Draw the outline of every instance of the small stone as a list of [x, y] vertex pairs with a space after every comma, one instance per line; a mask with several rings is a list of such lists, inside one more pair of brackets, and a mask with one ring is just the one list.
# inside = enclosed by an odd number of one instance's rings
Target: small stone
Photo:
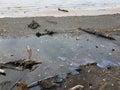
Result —
[[88, 73], [92, 72], [90, 71], [92, 70], [88, 70]]
[[73, 87], [67, 90], [83, 90], [84, 88], [84, 86], [82, 85], [77, 85]]
[[112, 53], [109, 53], [109, 55], [112, 55]]
[[114, 86], [114, 84], [111, 85]]
[[113, 51], [115, 51], [114, 47], [112, 50]]
[[103, 79], [104, 83], [106, 80], [107, 79]]
[[42, 34], [38, 32], [36, 34], [37, 37], [40, 37]]
[[41, 49], [37, 49], [38, 53], [40, 50]]
[[98, 48], [98, 46], [95, 47]]

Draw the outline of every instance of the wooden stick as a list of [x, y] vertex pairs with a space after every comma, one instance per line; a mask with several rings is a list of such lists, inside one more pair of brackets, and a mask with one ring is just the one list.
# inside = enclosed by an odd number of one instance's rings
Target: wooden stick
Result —
[[87, 29], [78, 28], [78, 29], [90, 34], [91, 34], [104, 38], [111, 40], [115, 40], [115, 38], [108, 36], [98, 32], [86, 30]]

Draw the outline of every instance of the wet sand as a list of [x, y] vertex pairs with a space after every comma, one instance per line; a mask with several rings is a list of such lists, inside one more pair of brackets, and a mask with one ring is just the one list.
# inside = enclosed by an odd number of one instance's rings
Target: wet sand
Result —
[[[30, 17], [24, 18], [1, 18], [0, 21], [0, 46], [1, 44], [0, 50], [2, 51], [0, 54], [1, 61], [6, 61], [4, 62], [16, 60], [23, 58], [27, 58], [28, 53], [26, 53], [26, 47], [27, 45], [31, 46], [31, 47], [33, 51], [32, 59], [42, 61], [42, 65], [34, 71], [33, 72], [23, 71], [28, 73], [27, 74], [23, 79], [24, 80], [29, 84], [37, 80], [46, 78], [50, 76], [53, 76], [57, 74], [61, 74], [70, 72], [74, 74], [70, 80], [73, 80], [72, 84], [69, 87], [69, 78], [67, 82], [67, 78], [66, 80], [67, 89], [63, 88], [64, 85], [58, 89], [54, 89], [57, 90], [66, 90], [78, 84], [82, 84], [86, 86], [85, 90], [88, 90], [89, 87], [86, 85], [89, 80], [83, 80], [83, 82], [79, 83], [74, 83], [75, 78], [89, 78], [88, 73], [81, 72], [86, 76], [84, 77], [77, 75], [75, 69], [80, 65], [85, 64], [91, 62], [98, 62], [97, 66], [91, 68], [94, 72], [98, 74], [97, 69], [99, 65], [100, 68], [101, 66], [103, 71], [110, 66], [115, 66], [115, 70], [110, 70], [111, 74], [115, 73], [115, 71], [118, 75], [114, 77], [119, 79], [119, 72], [117, 73], [120, 63], [120, 15], [118, 14], [112, 14], [114, 15], [110, 15], [88, 16], [78, 16], [56, 17], [34, 17], [28, 18]], [[6, 76], [1, 76], [0, 78], [1, 82], [5, 81], [9, 81], [15, 82], [23, 72], [16, 71], [12, 70], [6, 70], [6, 71], [8, 75]], [[94, 35], [81, 31], [78, 30], [78, 28], [88, 29], [88, 27], [90, 31], [96, 31], [104, 34], [108, 34], [112, 37], [116, 39], [114, 40], [109, 40], [105, 38]], [[97, 90], [99, 86], [99, 80], [103, 80], [108, 74], [107, 74], [100, 78], [96, 77], [98, 80], [98, 82], [91, 78], [90, 82], [94, 82], [98, 84], [92, 89]], [[33, 20], [39, 24], [39, 25], [40, 26], [35, 29], [30, 28], [29, 26]], [[115, 80], [112, 84], [112, 79], [108, 78], [110, 79], [110, 86], [114, 84], [118, 86], [114, 86], [116, 87], [111, 90], [113, 90], [117, 87], [117, 89], [116, 90], [119, 88], [119, 83], [120, 82], [116, 83], [116, 79]], [[51, 35], [52, 34], [43, 34], [47, 31], [45, 30], [49, 31], [56, 32]], [[99, 87], [106, 87], [106, 82]], [[91, 76], [89, 77], [94, 78], [92, 74]], [[39, 36], [39, 34], [41, 35], [42, 34], [44, 36]], [[13, 76], [13, 72], [15, 75], [17, 76]], [[33, 89], [36, 90], [40, 90], [38, 89]], [[37, 35], [35, 34], [38, 33]], [[107, 89], [102, 89], [105, 90]]]
[[[38, 31], [42, 32], [46, 31], [44, 30], [46, 29], [50, 31], [61, 32], [69, 32], [73, 30], [75, 30], [80, 27], [81, 28], [87, 29], [88, 28], [95, 30], [99, 30], [99, 31], [101, 30], [102, 32], [107, 31], [112, 31], [117, 30], [119, 33], [120, 29], [119, 31], [120, 26], [119, 21], [120, 23], [120, 16], [119, 14], [115, 14], [113, 15], [108, 15], [92, 16], [75, 16], [59, 17], [39, 17], [23, 18], [1, 18], [0, 21], [0, 31], [1, 35], [0, 36], [3, 37], [13, 37], [30, 36], [28, 35], [33, 34]], [[39, 23], [40, 27], [36, 28], [38, 29], [33, 30], [29, 28], [28, 29], [28, 25], [33, 21], [31, 20], [34, 20]]]

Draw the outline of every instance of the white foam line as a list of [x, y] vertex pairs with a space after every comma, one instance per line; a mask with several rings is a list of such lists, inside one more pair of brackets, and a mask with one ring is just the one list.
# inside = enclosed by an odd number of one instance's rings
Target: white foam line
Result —
[[0, 18], [10, 17], [14, 18], [15, 17], [34, 17], [49, 16], [59, 17], [72, 16], [94, 16], [99, 15], [114, 14], [119, 14], [120, 12], [120, 8], [105, 9], [93, 10], [87, 10], [73, 9], [68, 9], [69, 12], [65, 12], [59, 11], [56, 9], [43, 9], [31, 10], [33, 11], [29, 10], [27, 11], [25, 10], [20, 8], [16, 8], [16, 9], [11, 10], [8, 12], [3, 13], [5, 12], [1, 13], [0, 14]]

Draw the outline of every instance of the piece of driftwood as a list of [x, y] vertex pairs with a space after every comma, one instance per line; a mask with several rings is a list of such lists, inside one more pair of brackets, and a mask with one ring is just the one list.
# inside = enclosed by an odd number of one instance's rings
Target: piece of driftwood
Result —
[[66, 12], [70, 12], [69, 11], [64, 9], [58, 8], [58, 11]]
[[[20, 59], [20, 60], [11, 61], [4, 63], [0, 63], [0, 68], [3, 69], [10, 69], [19, 70], [19, 71], [27, 69], [32, 70], [33, 68], [33, 66], [35, 66], [39, 64], [41, 64], [41, 62], [37, 61], [28, 60], [24, 59]], [[4, 72], [2, 71], [0, 72], [4, 74]]]
[[[27, 69], [31, 70], [33, 69], [34, 71], [34, 68], [33, 67], [40, 64], [42, 63], [39, 61], [35, 61], [31, 60], [32, 50], [28, 45], [27, 50], [28, 54], [28, 58], [26, 59], [22, 59], [13, 61], [5, 62], [0, 62], [0, 68], [3, 69], [5, 68], [8, 69], [23, 70]], [[35, 68], [36, 68], [37, 67], [35, 67]]]
[[105, 38], [110, 40], [114, 40], [116, 39], [108, 35], [98, 32], [97, 32], [93, 30], [91, 31], [86, 29], [78, 28], [78, 30], [81, 30], [87, 33], [95, 35], [99, 37]]

